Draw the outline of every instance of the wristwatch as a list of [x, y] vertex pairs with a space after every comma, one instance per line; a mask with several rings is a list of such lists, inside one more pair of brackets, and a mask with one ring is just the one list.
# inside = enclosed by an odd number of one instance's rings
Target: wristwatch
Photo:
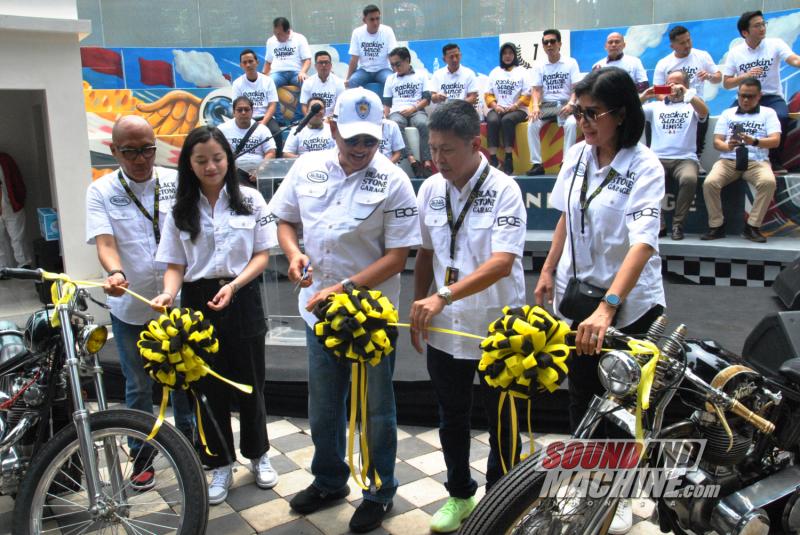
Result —
[[757, 147], [759, 146], [759, 139], [754, 137], [753, 140], [752, 146]]
[[603, 297], [602, 301], [612, 308], [617, 309], [621, 304], [622, 300], [619, 295], [608, 293]]
[[353, 282], [348, 278], [344, 278], [346, 279], [342, 280], [340, 284], [341, 284], [345, 292], [350, 293], [355, 290], [355, 286]]
[[451, 305], [453, 302], [451, 289], [447, 286], [443, 286], [437, 290], [437, 295], [445, 300], [446, 305]]

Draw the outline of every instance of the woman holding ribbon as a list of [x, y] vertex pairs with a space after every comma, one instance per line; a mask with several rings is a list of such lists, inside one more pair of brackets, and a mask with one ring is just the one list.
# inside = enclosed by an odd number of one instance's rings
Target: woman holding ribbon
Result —
[[202, 417], [210, 454], [201, 450], [202, 461], [214, 469], [209, 491], [209, 503], [218, 504], [224, 501], [232, 481], [232, 465], [235, 460], [233, 438], [230, 419], [230, 398], [235, 392], [239, 404], [241, 425], [240, 448], [242, 455], [250, 460], [259, 488], [275, 487], [278, 477], [268, 458], [268, 443], [264, 397], [266, 327], [260, 290], [256, 280], [268, 265], [269, 248], [277, 245], [276, 232], [264, 200], [256, 190], [239, 186], [233, 155], [224, 135], [216, 127], [197, 127], [187, 136], [179, 157], [177, 192], [173, 209], [166, 221], [156, 260], [169, 264], [164, 279], [164, 291], [152, 300], [154, 307], [172, 307], [180, 290], [182, 306], [201, 311], [213, 325], [219, 341], [219, 350], [213, 362], [213, 370], [229, 380], [252, 385], [253, 394], [244, 394], [212, 377], [201, 378], [196, 390], [208, 400], [202, 404]]
[[[563, 212], [556, 226], [551, 247], [535, 290], [536, 303], [551, 302], [559, 313], [573, 322], [572, 327], [577, 330], [575, 342], [576, 354], [569, 365], [570, 425], [575, 430], [594, 395], [604, 393], [597, 374], [598, 357], [607, 328], [612, 325], [629, 334], [643, 333], [664, 310], [665, 300], [658, 249], [659, 213], [664, 191], [664, 171], [656, 155], [639, 142], [646, 122], [633, 80], [621, 68], [609, 67], [592, 72], [574, 87], [578, 103], [573, 112], [585, 136], [585, 141], [574, 145], [568, 153], [552, 192], [552, 205]], [[609, 533], [625, 533], [632, 523], [629, 502], [622, 499]]]

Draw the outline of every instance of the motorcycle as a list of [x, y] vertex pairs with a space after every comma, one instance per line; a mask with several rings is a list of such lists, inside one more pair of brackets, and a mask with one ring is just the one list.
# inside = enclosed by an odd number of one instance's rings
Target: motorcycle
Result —
[[[662, 531], [678, 534], [760, 535], [770, 533], [800, 533], [800, 390], [800, 358], [788, 359], [776, 369], [754, 357], [742, 358], [709, 341], [687, 340], [684, 324], [665, 337], [666, 320], [662, 317], [653, 324], [643, 340], [661, 353], [650, 375], [649, 408], [642, 406], [642, 384], [652, 355], [638, 351], [643, 343], [610, 327], [607, 332], [608, 350], [601, 355], [597, 370], [606, 395], [595, 397], [571, 439], [555, 447], [551, 444], [513, 467], [480, 502], [461, 529], [461, 534], [522, 534], [607, 533], [619, 502], [626, 494], [607, 491], [623, 476], [636, 472], [661, 475], [671, 491], [655, 497], [657, 520]], [[641, 440], [627, 439], [628, 445], [639, 444], [628, 457], [616, 456], [631, 461], [618, 463], [610, 476], [601, 463], [588, 463], [589, 470], [576, 470], [561, 478], [553, 477], [548, 467], [564, 470], [567, 452], [582, 450], [580, 460], [586, 460], [590, 445], [598, 451], [609, 443], [598, 439], [602, 421], [612, 436], [636, 437]], [[676, 394], [691, 415], [665, 427], [665, 411]]]
[[[107, 328], [95, 324], [92, 316], [86, 313], [88, 293], [65, 279], [54, 281], [53, 303], [31, 314], [23, 332], [7, 322], [0, 329], [0, 494], [15, 496], [12, 532], [18, 534], [107, 532], [135, 534], [171, 532], [184, 535], [204, 533], [208, 516], [208, 502], [205, 477], [199, 460], [188, 440], [172, 426], [164, 424], [153, 439], [146, 440], [157, 420], [151, 415], [137, 410], [108, 408], [98, 353], [107, 340]], [[149, 490], [134, 489], [130, 483], [134, 468], [143, 465], [155, 468], [155, 486]], [[43, 270], [1, 268], [0, 276], [45, 282]], [[93, 382], [98, 411], [90, 412], [84, 399], [83, 383]]]

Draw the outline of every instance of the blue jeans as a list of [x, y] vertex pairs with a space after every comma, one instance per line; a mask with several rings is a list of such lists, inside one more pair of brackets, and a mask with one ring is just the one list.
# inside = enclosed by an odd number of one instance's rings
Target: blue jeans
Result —
[[271, 71], [269, 75], [275, 84], [277, 88], [288, 85], [293, 85], [299, 88], [302, 84], [298, 79], [298, 72], [292, 71], [283, 71], [277, 72]]
[[[306, 332], [309, 362], [309, 419], [313, 443], [315, 448], [311, 468], [314, 478], [313, 485], [323, 491], [331, 493], [346, 487], [350, 471], [345, 459], [347, 438], [347, 397], [350, 386], [351, 364], [339, 362], [328, 354], [311, 329], [307, 327]], [[367, 366], [368, 410], [367, 428], [368, 432], [370, 463], [377, 471], [382, 483], [381, 488], [375, 491], [363, 491], [364, 499], [386, 504], [391, 501], [399, 484], [394, 475], [397, 441], [396, 408], [392, 380], [395, 362], [395, 352], [383, 358], [378, 366]]]
[[[126, 407], [153, 414], [153, 402], [152, 397], [153, 381], [144, 370], [143, 361], [136, 344], [140, 333], [146, 326], [128, 324], [111, 315], [112, 325], [112, 330], [119, 355], [121, 368], [125, 379], [125, 389]], [[194, 418], [189, 399], [184, 391], [172, 392], [171, 398], [176, 426], [182, 433], [191, 439], [194, 426]], [[133, 452], [138, 451], [141, 442], [130, 439], [128, 444]]]
[[380, 84], [380, 96], [383, 97], [383, 88], [386, 80], [393, 72], [389, 69], [383, 69], [378, 71], [372, 72], [367, 71], [359, 67], [350, 77], [349, 81], [348, 88], [362, 87], [369, 83], [375, 83]]

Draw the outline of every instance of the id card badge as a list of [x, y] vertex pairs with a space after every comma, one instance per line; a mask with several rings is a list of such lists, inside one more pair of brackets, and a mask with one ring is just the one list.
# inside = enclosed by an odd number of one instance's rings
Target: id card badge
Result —
[[448, 286], [458, 281], [459, 269], [452, 267], [447, 267], [445, 273], [445, 281], [443, 285]]

